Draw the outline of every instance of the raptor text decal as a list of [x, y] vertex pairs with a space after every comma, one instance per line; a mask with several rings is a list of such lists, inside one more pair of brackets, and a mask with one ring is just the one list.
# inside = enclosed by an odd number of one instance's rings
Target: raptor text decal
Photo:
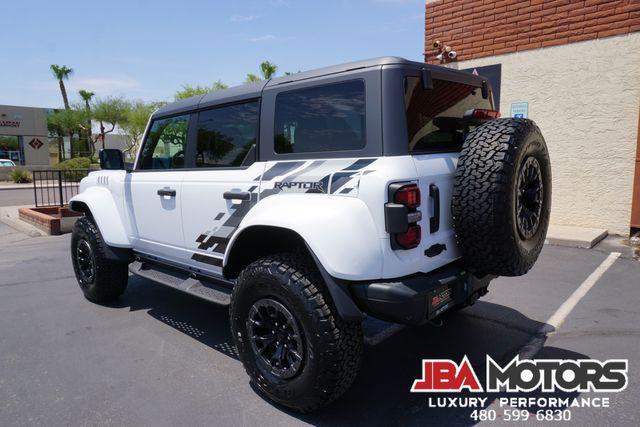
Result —
[[324, 192], [323, 186], [323, 182], [276, 182], [274, 186], [275, 188], [280, 190], [287, 189], [293, 189], [291, 188], [297, 189], [316, 190], [320, 192]]

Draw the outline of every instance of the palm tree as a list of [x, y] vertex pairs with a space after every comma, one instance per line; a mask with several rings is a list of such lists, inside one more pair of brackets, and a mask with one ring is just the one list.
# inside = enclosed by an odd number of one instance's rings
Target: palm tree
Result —
[[65, 86], [63, 80], [67, 80], [72, 73], [73, 73], [73, 69], [69, 68], [64, 65], [60, 66], [56, 64], [51, 64], [50, 68], [55, 78], [58, 80], [65, 108], [66, 110], [70, 109], [67, 95]]
[[256, 74], [250, 73], [246, 75], [245, 83], [252, 83], [261, 81], [262, 79], [256, 75]]
[[91, 142], [92, 125], [91, 124], [91, 110], [90, 101], [96, 93], [89, 91], [81, 89], [78, 93], [85, 103], [85, 107], [88, 117], [87, 122], [87, 126], [85, 130], [86, 136], [86, 148], [88, 152], [90, 157], [92, 157], [94, 153], [93, 145]]
[[260, 64], [260, 68], [262, 76], [261, 78], [255, 74], [251, 73], [247, 74], [245, 79], [245, 83], [251, 83], [258, 82], [263, 80], [267, 80], [274, 76], [277, 71], [278, 66], [265, 60]]
[[92, 98], [95, 94], [94, 92], [88, 91], [81, 89], [78, 93], [85, 103], [86, 109], [90, 111], [90, 105], [89, 103]]
[[271, 78], [277, 72], [277, 68], [279, 68], [274, 64], [273, 64], [268, 61], [263, 61], [260, 65], [261, 72], [263, 76], [263, 79], [267, 80]]

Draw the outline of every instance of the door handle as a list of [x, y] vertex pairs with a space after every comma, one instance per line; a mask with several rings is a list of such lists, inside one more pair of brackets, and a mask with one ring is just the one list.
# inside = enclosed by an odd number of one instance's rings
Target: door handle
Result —
[[434, 233], [439, 230], [440, 216], [440, 200], [439, 189], [437, 185], [432, 183], [429, 187], [429, 195], [433, 202], [433, 214], [430, 218], [430, 233]]
[[232, 191], [228, 191], [223, 193], [223, 198], [226, 200], [236, 200], [249, 201], [251, 198], [251, 194], [250, 192], [242, 191], [236, 192]]
[[164, 197], [165, 196], [171, 197], [175, 197], [176, 195], [176, 190], [168, 188], [164, 188], [162, 189], [158, 189], [157, 191], [157, 195]]

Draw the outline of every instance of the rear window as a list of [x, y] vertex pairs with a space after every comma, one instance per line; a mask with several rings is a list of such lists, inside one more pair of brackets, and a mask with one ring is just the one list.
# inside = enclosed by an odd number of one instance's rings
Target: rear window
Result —
[[361, 79], [342, 83], [314, 87], [305, 89], [283, 92], [277, 95], [275, 110], [275, 152], [279, 154], [358, 150], [365, 147], [365, 83]]
[[465, 122], [462, 118], [465, 111], [476, 108], [483, 109], [493, 109], [491, 97], [483, 100], [480, 87], [437, 79], [433, 79], [433, 89], [424, 90], [420, 77], [407, 77], [405, 84], [405, 103], [409, 144], [409, 152], [414, 153], [427, 153], [460, 151], [462, 146], [465, 134], [468, 130]]

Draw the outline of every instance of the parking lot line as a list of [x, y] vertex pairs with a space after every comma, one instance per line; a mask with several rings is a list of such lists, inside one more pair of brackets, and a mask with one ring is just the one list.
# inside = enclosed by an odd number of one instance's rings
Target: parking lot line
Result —
[[570, 313], [578, 303], [614, 263], [621, 253], [617, 252], [612, 252], [582, 283], [560, 307], [556, 311], [549, 319], [546, 323], [552, 326], [557, 331]]
[[522, 348], [518, 355], [520, 359], [530, 359], [534, 357], [543, 346], [548, 335], [556, 333], [562, 324], [571, 312], [580, 301], [614, 263], [621, 254], [618, 252], [611, 252], [607, 258], [598, 266], [562, 304], [550, 317], [540, 329], [536, 335]]
[[[522, 359], [529, 359], [534, 357], [544, 344], [548, 335], [556, 332], [567, 317], [579, 302], [613, 264], [622, 253], [616, 252], [612, 252], [579, 286], [561, 305], [544, 324], [531, 340], [522, 348], [518, 355]], [[395, 324], [384, 329], [373, 336], [363, 338], [366, 345], [375, 346], [388, 339], [405, 328], [405, 325]]]

